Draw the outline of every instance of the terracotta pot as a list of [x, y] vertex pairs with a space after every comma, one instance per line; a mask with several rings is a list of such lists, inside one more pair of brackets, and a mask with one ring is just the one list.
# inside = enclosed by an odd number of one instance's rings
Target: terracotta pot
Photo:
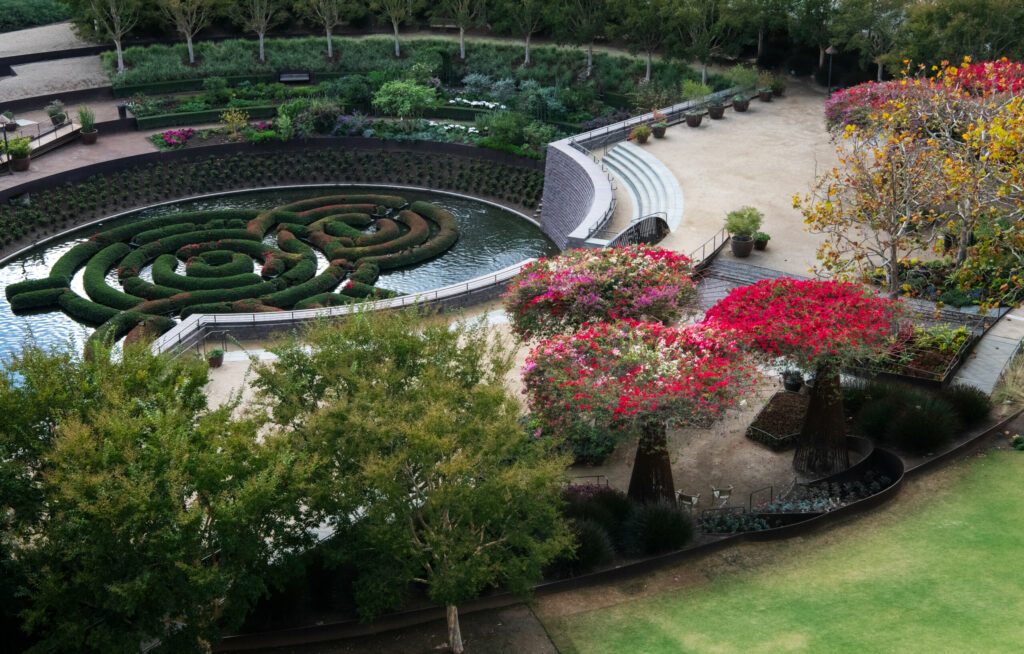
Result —
[[767, 245], [769, 241], [754, 241], [754, 249], [760, 251], [766, 250]]
[[89, 132], [81, 132], [81, 140], [83, 144], [87, 145], [91, 145], [96, 144], [98, 136], [98, 131], [94, 129], [93, 131]]
[[773, 97], [771, 90], [762, 90], [758, 92], [759, 100], [763, 102], [771, 102]]
[[716, 120], [722, 119], [724, 117], [725, 105], [713, 105], [708, 107], [708, 114], [711, 119]]
[[731, 250], [734, 256], [738, 258], [747, 258], [751, 253], [754, 246], [754, 242], [750, 236], [732, 236], [730, 239]]
[[659, 139], [664, 138], [667, 128], [666, 126], [656, 126], [652, 128], [653, 136]]
[[23, 172], [29, 170], [31, 158], [29, 157], [22, 158], [11, 158], [11, 167], [13, 171], [19, 172]]
[[733, 107], [736, 112], [744, 112], [748, 111], [750, 99], [745, 99], [743, 100], [733, 100]]
[[686, 117], [686, 124], [690, 127], [695, 128], [700, 126], [702, 121], [703, 115], [701, 114], [687, 114]]

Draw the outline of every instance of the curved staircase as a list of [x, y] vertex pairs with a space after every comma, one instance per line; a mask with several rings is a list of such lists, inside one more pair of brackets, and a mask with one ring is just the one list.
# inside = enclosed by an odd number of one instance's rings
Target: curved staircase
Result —
[[632, 202], [632, 221], [656, 213], [663, 213], [670, 229], [675, 229], [681, 222], [684, 206], [682, 189], [675, 177], [661, 161], [645, 150], [629, 142], [622, 142], [613, 148], [603, 157], [602, 162], [621, 184], [628, 194]]

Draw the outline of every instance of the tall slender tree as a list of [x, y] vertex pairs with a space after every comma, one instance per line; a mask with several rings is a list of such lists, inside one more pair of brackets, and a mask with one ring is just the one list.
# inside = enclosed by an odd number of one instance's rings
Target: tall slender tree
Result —
[[195, 56], [193, 42], [194, 37], [209, 24], [216, 0], [161, 0], [161, 6], [165, 14], [177, 30], [186, 40], [189, 60], [189, 64], [195, 64]]
[[466, 60], [466, 49], [465, 36], [466, 30], [476, 25], [482, 21], [487, 5], [487, 0], [439, 0], [437, 13], [452, 21], [459, 29], [459, 45], [460, 59]]
[[544, 0], [499, 0], [498, 10], [499, 18], [499, 23], [505, 31], [523, 38], [524, 44], [524, 57], [523, 66], [529, 66], [531, 62], [531, 43], [532, 37], [547, 25], [550, 12], [550, 5]]
[[596, 39], [604, 35], [607, 28], [609, 13], [609, 6], [607, 0], [565, 0], [560, 6], [560, 10], [557, 18], [558, 32], [561, 37], [571, 43], [585, 48], [587, 57], [584, 77], [589, 78], [593, 72], [594, 50], [594, 43]]
[[683, 0], [680, 6], [677, 28], [680, 32], [680, 40], [683, 52], [697, 59], [701, 66], [701, 83], [706, 85], [708, 66], [713, 56], [719, 54], [731, 38], [731, 23], [733, 16], [729, 14], [727, 0]]
[[117, 62], [117, 73], [123, 73], [125, 69], [123, 53], [123, 41], [125, 37], [137, 24], [139, 16], [140, 4], [139, 0], [89, 0], [89, 10], [90, 18], [94, 20], [99, 32], [114, 42], [115, 46]]
[[643, 54], [646, 62], [644, 81], [650, 83], [652, 75], [652, 62], [655, 52], [661, 48], [670, 33], [666, 26], [667, 17], [672, 13], [673, 0], [627, 0], [618, 7], [618, 26], [615, 31], [626, 43], [631, 52]]
[[823, 69], [825, 65], [826, 52], [832, 41], [832, 26], [837, 14], [839, 0], [796, 0], [791, 19], [790, 31], [796, 40], [818, 48], [819, 54], [818, 68]]
[[233, 14], [236, 22], [242, 26], [246, 31], [254, 32], [258, 38], [258, 49], [259, 60], [262, 64], [266, 61], [265, 50], [265, 37], [267, 32], [278, 22], [282, 19], [280, 0], [241, 0], [233, 6]]
[[333, 30], [344, 22], [353, 18], [360, 13], [360, 5], [354, 0], [300, 0], [297, 6], [298, 11], [321, 25], [324, 29], [327, 45], [327, 55], [329, 59], [333, 59], [333, 41], [332, 34]]
[[414, 0], [370, 0], [370, 9], [391, 23], [393, 29], [394, 47], [394, 53], [396, 58], [401, 57], [401, 49], [399, 37], [399, 27], [402, 22], [412, 17], [415, 8], [414, 4]]
[[859, 50], [863, 61], [873, 63], [876, 67], [876, 80], [882, 82], [888, 57], [892, 52], [906, 18], [907, 0], [845, 0], [839, 7], [832, 28], [833, 34], [838, 42], [849, 48]]

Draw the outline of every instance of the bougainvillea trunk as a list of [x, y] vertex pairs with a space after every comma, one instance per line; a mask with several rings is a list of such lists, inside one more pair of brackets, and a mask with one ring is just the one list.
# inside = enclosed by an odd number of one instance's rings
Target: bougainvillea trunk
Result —
[[829, 474], [844, 470], [849, 467], [849, 458], [846, 440], [842, 399], [842, 393], [838, 369], [834, 366], [826, 365], [818, 367], [814, 384], [810, 391], [810, 399], [804, 424], [794, 457], [794, 468], [800, 473]]
[[668, 448], [666, 423], [662, 420], [654, 420], [643, 423], [637, 447], [635, 459], [628, 491], [629, 498], [642, 503], [652, 503], [661, 500], [674, 501], [675, 491]]

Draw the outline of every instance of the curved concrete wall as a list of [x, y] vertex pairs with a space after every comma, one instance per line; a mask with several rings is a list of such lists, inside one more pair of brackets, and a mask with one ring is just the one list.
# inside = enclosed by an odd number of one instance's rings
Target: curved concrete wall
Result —
[[573, 139], [569, 138], [549, 144], [547, 151], [544, 187], [540, 220], [542, 230], [562, 249], [582, 246], [584, 241], [603, 223], [613, 209], [614, 191], [608, 175], [594, 159], [572, 145]]

